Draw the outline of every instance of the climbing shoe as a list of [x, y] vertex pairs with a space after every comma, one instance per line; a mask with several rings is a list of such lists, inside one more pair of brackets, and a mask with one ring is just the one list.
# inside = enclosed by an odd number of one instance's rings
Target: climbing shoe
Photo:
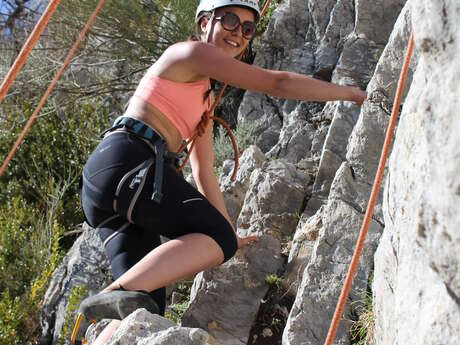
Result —
[[[159, 307], [149, 294], [145, 291], [129, 291], [121, 288], [107, 292], [103, 292], [86, 298], [81, 302], [76, 322], [72, 334], [71, 343], [77, 345], [82, 345], [86, 344], [86, 333], [84, 337], [79, 337], [79, 330], [82, 322], [88, 323], [95, 323], [102, 319], [117, 319], [121, 320], [139, 308], [144, 308], [151, 313], [159, 314]], [[77, 340], [78, 337], [82, 340]]]

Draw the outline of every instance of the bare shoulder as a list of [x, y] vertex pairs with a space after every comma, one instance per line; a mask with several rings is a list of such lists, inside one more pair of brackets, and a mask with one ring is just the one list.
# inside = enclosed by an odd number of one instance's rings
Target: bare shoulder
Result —
[[192, 58], [211, 52], [217, 48], [212, 45], [198, 41], [185, 41], [183, 42], [175, 43], [167, 48], [163, 54], [163, 56], [170, 58], [186, 60]]
[[206, 55], [206, 49], [209, 49], [210, 45], [194, 41], [187, 41], [181, 42], [172, 45], [165, 50], [159, 59], [155, 62], [154, 66], [155, 74], [163, 78], [180, 82], [187, 82], [199, 80], [204, 78], [202, 73], [197, 72], [196, 65], [196, 61], [200, 61], [200, 56]]

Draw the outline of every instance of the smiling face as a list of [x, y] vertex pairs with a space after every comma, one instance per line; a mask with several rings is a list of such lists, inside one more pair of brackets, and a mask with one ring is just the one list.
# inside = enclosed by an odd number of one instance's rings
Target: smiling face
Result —
[[[207, 25], [208, 21], [207, 19], [203, 19], [200, 24], [202, 32], [204, 33], [204, 37], [206, 37], [207, 30], [211, 30], [209, 40], [209, 42], [217, 46], [222, 49], [231, 56], [234, 57], [238, 56], [248, 45], [250, 41], [244, 38], [242, 34], [242, 28], [240, 24], [234, 31], [228, 31], [224, 29], [220, 20], [213, 19], [213, 25]], [[219, 18], [226, 12], [231, 12], [237, 15], [240, 19], [240, 23], [244, 23], [246, 21], [254, 22], [255, 18], [254, 14], [251, 10], [240, 7], [230, 6], [217, 9], [215, 13], [215, 17]]]

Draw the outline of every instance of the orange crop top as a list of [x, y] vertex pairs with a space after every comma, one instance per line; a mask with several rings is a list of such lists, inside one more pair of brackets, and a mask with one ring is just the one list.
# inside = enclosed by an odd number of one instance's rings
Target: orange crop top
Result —
[[150, 68], [141, 80], [133, 96], [137, 97], [158, 109], [177, 129], [181, 135], [183, 140], [191, 137], [204, 112], [210, 108], [209, 99], [206, 102], [204, 98], [206, 92], [209, 88], [209, 78], [198, 82], [185, 83], [167, 80], [151, 74], [152, 68]]

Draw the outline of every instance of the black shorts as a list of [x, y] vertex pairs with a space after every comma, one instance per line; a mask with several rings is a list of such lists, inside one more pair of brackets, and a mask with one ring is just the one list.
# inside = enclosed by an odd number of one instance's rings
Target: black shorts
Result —
[[[150, 145], [138, 136], [122, 131], [116, 131], [105, 137], [90, 156], [83, 170], [83, 179], [81, 193], [82, 208], [89, 224], [98, 230], [108, 255], [115, 279], [121, 275], [160, 243], [159, 235], [172, 239], [191, 233], [200, 233], [210, 236], [222, 248], [225, 262], [234, 255], [237, 249], [237, 241], [232, 226], [220, 212], [200, 193], [177, 173], [174, 167], [165, 162], [162, 189], [163, 197], [159, 203], [152, 199], [155, 170], [155, 155]], [[149, 166], [144, 163], [154, 158]]]

